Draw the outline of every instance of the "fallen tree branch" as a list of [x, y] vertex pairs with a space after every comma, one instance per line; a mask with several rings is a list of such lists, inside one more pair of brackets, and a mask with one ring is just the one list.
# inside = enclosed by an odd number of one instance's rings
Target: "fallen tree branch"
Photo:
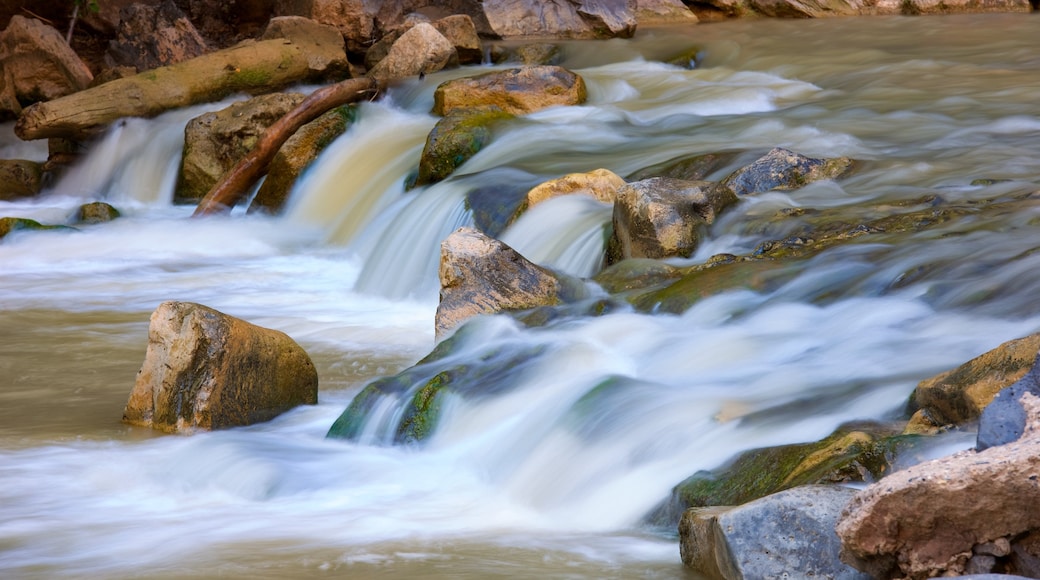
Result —
[[280, 148], [299, 128], [333, 108], [366, 98], [379, 90], [377, 82], [369, 78], [350, 79], [316, 90], [301, 103], [265, 130], [260, 136], [255, 146], [229, 171], [213, 187], [199, 203], [192, 217], [196, 217], [227, 212], [246, 195], [256, 181], [266, 173], [269, 165]]

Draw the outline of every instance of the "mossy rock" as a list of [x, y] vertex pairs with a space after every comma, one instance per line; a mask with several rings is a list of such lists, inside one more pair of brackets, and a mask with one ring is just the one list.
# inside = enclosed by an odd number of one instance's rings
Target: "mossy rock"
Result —
[[514, 116], [496, 107], [455, 110], [436, 124], [429, 134], [421, 156], [417, 178], [414, 185], [419, 186], [435, 183], [446, 178], [489, 143], [492, 137], [491, 124]]
[[12, 217], [4, 217], [0, 219], [0, 240], [9, 234], [18, 231], [60, 230], [76, 231], [74, 228], [62, 225], [45, 225], [31, 219]]
[[[400, 444], [422, 443], [433, 434], [439, 423], [444, 400], [449, 396], [476, 399], [506, 391], [513, 387], [523, 368], [536, 360], [548, 350], [543, 346], [503, 346], [491, 348], [459, 362], [454, 350], [462, 345], [463, 340], [452, 341], [457, 335], [446, 340], [426, 358], [395, 376], [378, 379], [365, 387], [332, 425], [326, 436], [357, 441], [373, 421], [381, 421], [375, 428], [377, 440]], [[375, 409], [384, 408], [389, 397], [391, 409], [387, 415], [379, 417], [373, 416]]]
[[891, 470], [894, 457], [920, 440], [920, 436], [900, 434], [899, 429], [878, 423], [845, 424], [826, 438], [816, 442], [755, 449], [742, 453], [726, 465], [714, 470], [697, 472], [673, 488], [672, 497], [653, 512], [649, 518], [655, 524], [674, 524], [686, 508], [709, 506], [736, 506], [781, 491], [802, 485], [865, 482], [875, 481]]
[[120, 212], [114, 207], [107, 203], [98, 201], [81, 205], [78, 209], [74, 219], [75, 223], [82, 224], [96, 224], [111, 221], [121, 216]]

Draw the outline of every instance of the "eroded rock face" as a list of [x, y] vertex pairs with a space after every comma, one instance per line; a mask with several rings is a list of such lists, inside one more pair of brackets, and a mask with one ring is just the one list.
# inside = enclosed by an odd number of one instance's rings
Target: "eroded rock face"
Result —
[[580, 296], [583, 289], [577, 282], [532, 263], [510, 247], [472, 228], [459, 228], [442, 243], [439, 275], [441, 287], [439, 303], [436, 314], [436, 333], [439, 338], [467, 319], [482, 314], [491, 314], [503, 311], [524, 309], [570, 301]]
[[622, 186], [617, 192], [613, 217], [613, 231], [607, 245], [607, 263], [612, 264], [628, 258], [643, 258], [660, 259], [670, 257], [690, 257], [698, 247], [701, 228], [714, 222], [717, 214], [738, 200], [732, 191], [710, 182], [677, 180], [669, 178], [651, 178]]
[[457, 63], [457, 56], [454, 45], [430, 24], [420, 23], [410, 29], [394, 42], [385, 58], [383, 58], [369, 71], [368, 76], [383, 82], [413, 77], [438, 71], [446, 67], [454, 58]]
[[839, 560], [840, 542], [833, 529], [842, 509], [856, 491], [837, 486], [803, 486], [784, 491], [737, 507], [723, 508], [693, 508], [684, 513], [679, 525], [680, 551], [683, 563], [713, 579], [812, 577], [848, 580], [869, 580], [869, 576], [850, 567]]
[[257, 140], [264, 130], [305, 99], [300, 93], [272, 93], [233, 104], [219, 111], [206, 113], [190, 121], [185, 128], [185, 141], [180, 178], [174, 196], [181, 201], [201, 200], [218, 180], [255, 146]]
[[107, 55], [117, 65], [135, 67], [139, 72], [184, 61], [208, 52], [206, 43], [189, 19], [171, 0], [166, 0], [156, 6], [133, 4], [121, 10], [117, 36], [111, 44]]
[[1021, 573], [1019, 566], [1030, 566], [1040, 521], [1040, 399], [1027, 393], [1021, 398], [1029, 421], [1025, 433], [1018, 441], [977, 452], [969, 450], [897, 471], [855, 495], [837, 525], [837, 532], [843, 543], [842, 560], [877, 577], [900, 576], [914, 580], [939, 576], [989, 572], [998, 569], [1012, 573]]
[[590, 172], [569, 174], [540, 184], [527, 193], [526, 202], [528, 208], [550, 199], [564, 195], [579, 194], [589, 195], [604, 203], [614, 203], [618, 189], [627, 184], [625, 180], [616, 174], [606, 169], [600, 168]]
[[774, 148], [763, 157], [738, 170], [723, 180], [722, 184], [730, 188], [739, 196], [765, 192], [772, 190], [793, 190], [819, 180], [836, 179], [852, 169], [853, 161], [848, 158], [820, 159], [807, 157], [783, 148]]
[[379, 3], [362, 0], [275, 0], [274, 13], [279, 16], [302, 16], [337, 28], [343, 36], [348, 52], [363, 53], [371, 43], [378, 39], [375, 22], [375, 16]]
[[629, 37], [634, 33], [636, 24], [635, 12], [636, 0], [560, 0], [549, 2], [541, 0], [484, 0], [483, 6], [486, 17], [495, 34], [504, 38], [541, 37], [566, 38], [588, 38]]
[[440, 115], [445, 115], [457, 108], [474, 108], [484, 106], [496, 106], [508, 113], [520, 115], [559, 105], [575, 105], [585, 102], [587, 95], [585, 83], [580, 76], [564, 68], [555, 66], [531, 66], [510, 69], [449, 81], [441, 84], [435, 91], [433, 113]]
[[148, 349], [123, 415], [123, 422], [169, 432], [190, 432], [201, 429], [218, 429], [247, 425], [268, 420], [300, 404], [316, 404], [318, 381], [316, 370], [307, 354], [290, 337], [279, 331], [259, 327], [201, 305], [182, 302], [163, 302], [150, 317]]
[[0, 68], [4, 70], [5, 84], [10, 86], [8, 94], [13, 94], [18, 103], [23, 106], [34, 102], [51, 100], [83, 89], [90, 85], [93, 76], [88, 68], [65, 42], [60, 32], [38, 20], [15, 15], [0, 36]]

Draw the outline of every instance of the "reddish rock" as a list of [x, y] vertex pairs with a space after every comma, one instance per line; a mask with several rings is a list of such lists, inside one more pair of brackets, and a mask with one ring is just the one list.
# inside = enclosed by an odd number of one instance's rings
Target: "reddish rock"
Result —
[[447, 39], [430, 24], [422, 23], [410, 29], [394, 42], [385, 58], [381, 59], [369, 72], [369, 76], [383, 82], [413, 77], [438, 71], [446, 67], [454, 58], [457, 63], [457, 54], [451, 42]]
[[379, 38], [375, 23], [375, 16], [379, 3], [362, 0], [275, 0], [274, 14], [280, 16], [300, 16], [312, 19], [320, 23], [333, 26], [338, 29], [344, 38], [348, 52], [362, 53]]
[[116, 65], [130, 66], [142, 71], [181, 62], [206, 53], [208, 49], [206, 43], [185, 14], [170, 0], [166, 0], [157, 6], [134, 4], [121, 10], [117, 38], [111, 43], [108, 56]]
[[15, 15], [8, 26], [0, 35], [0, 65], [4, 70], [5, 84], [10, 84], [10, 90], [22, 105], [34, 102], [54, 99], [83, 89], [90, 85], [93, 76], [88, 68], [65, 42], [64, 38], [60, 32], [38, 20]]

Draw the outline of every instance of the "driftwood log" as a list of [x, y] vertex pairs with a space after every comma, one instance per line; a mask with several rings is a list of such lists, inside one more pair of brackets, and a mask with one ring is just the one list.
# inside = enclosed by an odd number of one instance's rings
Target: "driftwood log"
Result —
[[268, 167], [282, 145], [302, 126], [316, 119], [327, 111], [335, 107], [375, 96], [379, 89], [377, 81], [370, 78], [350, 79], [316, 90], [301, 103], [265, 130], [260, 136], [255, 146], [229, 171], [214, 186], [199, 203], [193, 215], [195, 217], [227, 212], [246, 195], [256, 181], [267, 172]]
[[232, 94], [267, 92], [283, 86], [319, 78], [325, 69], [316, 70], [314, 65], [335, 66], [334, 59], [316, 59], [313, 46], [302, 46], [285, 38], [259, 41], [248, 41], [227, 49], [200, 56], [180, 63], [143, 72], [133, 76], [115, 80], [53, 100], [37, 103], [25, 109], [16, 124], [15, 132], [21, 139], [28, 140], [56, 137], [78, 139], [89, 137], [113, 122], [125, 117], [152, 117], [171, 109], [218, 100]]

